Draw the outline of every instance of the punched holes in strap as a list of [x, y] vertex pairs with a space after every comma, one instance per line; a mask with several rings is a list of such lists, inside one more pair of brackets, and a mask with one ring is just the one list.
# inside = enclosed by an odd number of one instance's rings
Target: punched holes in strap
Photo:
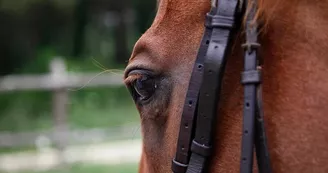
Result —
[[261, 72], [258, 70], [248, 70], [250, 71], [246, 71], [242, 72], [242, 76], [241, 83], [245, 85], [246, 84], [257, 84], [261, 82]]
[[207, 146], [200, 144], [194, 140], [193, 141], [191, 147], [191, 151], [202, 156], [207, 157], [211, 155], [211, 151], [212, 147], [208, 146]]
[[179, 162], [174, 159], [172, 160], [172, 164], [171, 168], [174, 173], [185, 173], [187, 169], [188, 165], [184, 164], [183, 164]]
[[217, 28], [232, 29], [234, 26], [234, 18], [220, 15], [215, 15], [213, 16], [209, 14], [207, 14], [207, 15], [209, 19], [205, 21], [205, 26], [209, 28]]

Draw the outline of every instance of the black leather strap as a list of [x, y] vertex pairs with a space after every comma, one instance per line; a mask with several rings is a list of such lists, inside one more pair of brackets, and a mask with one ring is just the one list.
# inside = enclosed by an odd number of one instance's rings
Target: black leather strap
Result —
[[256, 11], [256, 5], [254, 2], [251, 7], [248, 7], [250, 10], [247, 17], [246, 26], [246, 43], [242, 46], [245, 48], [244, 63], [244, 71], [242, 74], [242, 83], [244, 86], [244, 95], [243, 118], [242, 145], [241, 156], [240, 173], [252, 173], [253, 169], [253, 149], [254, 145], [255, 123], [255, 119], [257, 107], [257, 86], [260, 82], [260, 71], [257, 70], [258, 63], [257, 54], [257, 48], [260, 46], [257, 42], [257, 25], [253, 21]]
[[192, 73], [187, 92], [185, 102], [181, 119], [179, 135], [177, 144], [176, 155], [172, 162], [172, 171], [175, 173], [185, 173], [187, 168], [190, 156], [190, 148], [191, 142], [194, 132], [193, 133], [194, 127], [194, 123], [196, 115], [196, 109], [197, 105], [200, 86], [202, 82], [203, 74], [203, 67], [205, 56], [209, 43], [212, 33], [212, 29], [209, 24], [212, 20], [212, 17], [215, 11], [211, 10], [206, 16], [205, 23], [205, 29], [196, 60]]
[[264, 121], [263, 117], [264, 117], [263, 113], [262, 98], [262, 90], [261, 85], [258, 85], [257, 90], [257, 109], [256, 120], [255, 124], [256, 124], [255, 128], [256, 132], [255, 139], [255, 144], [256, 152], [258, 167], [260, 173], [272, 173], [272, 168], [271, 170], [269, 151], [267, 143], [267, 139], [265, 130]]
[[206, 162], [211, 153], [213, 132], [213, 127], [217, 114], [217, 105], [221, 88], [221, 84], [228, 51], [231, 44], [232, 31], [234, 30], [238, 8], [238, 0], [218, 0], [216, 12], [210, 25], [213, 29], [212, 34], [208, 49], [205, 57], [203, 81], [201, 87], [199, 97], [197, 121], [195, 134], [195, 138], [192, 143], [190, 163], [187, 169], [187, 173], [201, 173], [205, 172]]
[[[272, 173], [266, 137], [263, 116], [263, 112], [261, 94], [261, 75], [257, 55], [257, 49], [261, 46], [257, 41], [257, 24], [253, 22], [256, 10], [256, 0], [253, 4], [238, 0], [218, 0], [218, 7], [213, 7], [207, 15], [205, 22], [205, 30], [190, 80], [186, 98], [182, 115], [176, 155], [172, 162], [172, 171], [175, 173], [200, 173], [207, 172], [206, 167], [207, 159], [211, 156], [212, 148], [213, 127], [217, 113], [217, 104], [219, 100], [222, 79], [228, 52], [231, 45], [232, 31], [240, 24], [238, 20], [240, 16], [238, 15], [239, 2], [243, 2], [242, 7], [246, 4], [251, 5], [247, 18], [246, 27], [246, 43], [242, 45], [245, 49], [244, 62], [244, 70], [241, 82], [244, 86], [244, 96], [243, 129], [241, 159], [240, 173], [252, 173], [253, 159], [253, 148], [255, 143], [256, 152], [258, 167], [260, 173]], [[195, 138], [191, 140], [194, 134]]]

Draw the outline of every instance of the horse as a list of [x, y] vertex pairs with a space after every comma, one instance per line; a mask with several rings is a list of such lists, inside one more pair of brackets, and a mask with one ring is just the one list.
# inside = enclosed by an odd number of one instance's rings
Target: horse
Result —
[[[262, 91], [264, 116], [264, 124], [272, 172], [279, 173], [287, 172], [291, 173], [310, 172], [321, 173], [328, 172], [328, 115], [328, 41], [328, 1], [286, 0], [248, 0], [257, 3], [256, 14], [253, 19], [260, 27], [258, 37], [261, 46], [258, 53], [261, 58]], [[205, 17], [215, 4], [216, 0], [157, 0], [157, 13], [150, 28], [139, 38], [135, 45], [127, 66], [125, 70], [124, 81], [131, 93], [139, 113], [142, 132], [142, 152], [139, 165], [139, 173], [163, 173], [172, 172], [171, 165], [177, 151], [177, 145], [182, 114], [185, 105], [187, 90], [195, 61], [205, 29]], [[215, 173], [223, 172], [228, 173], [239, 172], [241, 144], [243, 133], [243, 87], [240, 83], [244, 51], [241, 47], [246, 29], [242, 27], [232, 36], [232, 44], [229, 51], [219, 96], [220, 100], [217, 104], [217, 111], [218, 117], [215, 121], [212, 156], [208, 164], [208, 172]], [[253, 166], [254, 172], [258, 171], [257, 167]], [[240, 23], [245, 23], [245, 17]]]

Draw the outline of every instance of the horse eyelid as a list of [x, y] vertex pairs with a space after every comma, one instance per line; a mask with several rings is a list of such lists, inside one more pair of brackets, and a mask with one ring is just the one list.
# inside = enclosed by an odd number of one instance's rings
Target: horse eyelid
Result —
[[138, 79], [142, 77], [141, 75], [133, 75], [129, 76], [125, 79], [124, 80], [125, 85], [129, 86], [130, 85]]

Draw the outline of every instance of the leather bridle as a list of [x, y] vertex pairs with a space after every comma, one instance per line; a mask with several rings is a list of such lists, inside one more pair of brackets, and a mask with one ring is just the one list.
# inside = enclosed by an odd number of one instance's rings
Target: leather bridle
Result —
[[217, 0], [217, 4], [206, 16], [205, 25], [205, 29], [196, 60], [193, 69], [183, 109], [177, 146], [176, 155], [172, 162], [172, 171], [175, 173], [203, 173], [209, 171], [208, 161], [212, 154], [214, 131], [214, 127], [217, 117], [217, 107], [219, 99], [224, 71], [228, 55], [231, 47], [233, 34], [237, 32], [244, 17], [246, 14], [245, 30], [246, 28], [245, 43], [241, 46], [245, 49], [244, 60], [244, 71], [242, 72], [241, 81], [244, 87], [243, 123], [241, 155], [240, 162], [240, 173], [251, 173], [253, 170], [253, 149], [255, 145], [258, 168], [260, 173], [272, 173], [263, 120], [263, 113], [261, 97], [261, 74], [259, 61], [257, 53], [260, 45], [257, 41], [258, 31], [257, 23], [253, 21], [257, 8], [256, 0], [251, 2], [236, 0]]

